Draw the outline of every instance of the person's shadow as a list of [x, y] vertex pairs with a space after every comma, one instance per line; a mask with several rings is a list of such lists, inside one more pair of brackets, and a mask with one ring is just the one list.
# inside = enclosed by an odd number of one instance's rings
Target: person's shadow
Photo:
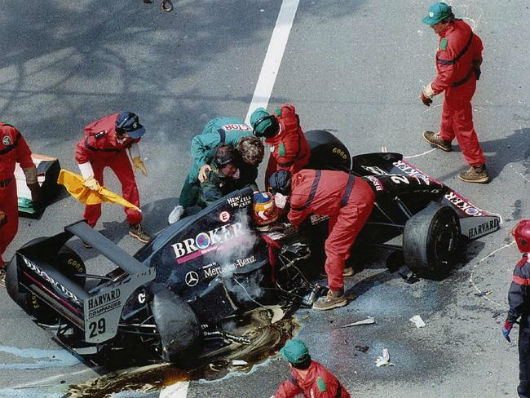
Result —
[[[524, 170], [523, 175], [530, 176], [530, 128], [524, 128], [516, 130], [510, 135], [506, 137], [488, 141], [479, 141], [482, 149], [486, 158], [487, 169], [491, 179], [496, 178], [504, 169], [508, 165], [512, 163], [522, 162]], [[438, 177], [442, 180], [453, 177], [458, 174], [460, 170], [457, 170]], [[462, 151], [458, 145], [453, 145], [454, 151]]]

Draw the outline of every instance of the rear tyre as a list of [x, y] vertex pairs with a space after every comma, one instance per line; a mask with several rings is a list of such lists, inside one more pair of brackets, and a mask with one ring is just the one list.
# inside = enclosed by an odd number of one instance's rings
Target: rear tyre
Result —
[[338, 170], [349, 172], [351, 165], [351, 157], [349, 152], [345, 145], [336, 137], [328, 131], [324, 130], [312, 130], [305, 132], [305, 134], [311, 152], [309, 164], [303, 168], [311, 169]]
[[[18, 273], [15, 258], [8, 264], [8, 269], [6, 275], [6, 288], [11, 298], [29, 314], [33, 316], [39, 323], [48, 324], [52, 324], [56, 322], [58, 318], [57, 314], [49, 308], [49, 306], [33, 294], [22, 291], [18, 288]], [[63, 246], [58, 252], [54, 260], [58, 269], [65, 275], [81, 286], [84, 286], [85, 278], [73, 276], [76, 274], [82, 274], [86, 273], [86, 268], [80, 256], [67, 246]], [[36, 244], [47, 238], [41, 237], [28, 242], [21, 248]]]
[[[16, 258], [15, 256], [9, 265], [6, 276], [6, 288], [9, 294], [15, 302], [25, 310], [28, 314], [33, 316], [38, 322], [49, 324], [54, 322], [58, 317], [50, 311], [49, 307], [44, 303], [35, 295], [19, 289], [18, 270], [16, 264]], [[46, 239], [46, 237], [40, 237], [31, 240], [21, 247], [24, 248], [38, 243]]]
[[85, 278], [78, 274], [86, 274], [86, 267], [81, 258], [75, 251], [64, 245], [57, 253], [57, 266], [63, 274], [80, 286], [84, 287], [85, 282]]
[[19, 289], [18, 280], [18, 272], [16, 264], [16, 257], [12, 257], [14, 258], [7, 264], [5, 282], [6, 289], [10, 297], [21, 307], [25, 310], [27, 310], [28, 294], [25, 292]]
[[438, 279], [447, 275], [454, 265], [460, 238], [460, 226], [457, 214], [450, 207], [441, 205], [433, 202], [424, 209], [409, 219], [405, 225], [403, 237], [403, 253], [405, 264], [420, 277]]
[[[189, 305], [181, 298], [165, 287], [160, 287], [160, 284], [151, 289], [154, 295], [153, 299], [151, 303], [151, 308], [160, 337], [162, 349], [162, 359], [184, 366], [189, 365], [189, 363], [195, 356], [193, 355], [199, 347], [200, 337], [200, 324], [195, 314]], [[188, 364], [184, 362], [187, 360]]]

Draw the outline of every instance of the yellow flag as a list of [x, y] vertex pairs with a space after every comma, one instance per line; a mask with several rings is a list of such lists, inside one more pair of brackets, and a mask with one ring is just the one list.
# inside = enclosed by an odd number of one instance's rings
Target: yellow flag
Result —
[[142, 212], [139, 208], [115, 193], [102, 186], [96, 191], [91, 190], [83, 185], [83, 177], [80, 175], [61, 168], [57, 182], [60, 184], [65, 186], [68, 192], [76, 199], [86, 205], [91, 205], [100, 204], [104, 202], [115, 203], [125, 207], [133, 209]]

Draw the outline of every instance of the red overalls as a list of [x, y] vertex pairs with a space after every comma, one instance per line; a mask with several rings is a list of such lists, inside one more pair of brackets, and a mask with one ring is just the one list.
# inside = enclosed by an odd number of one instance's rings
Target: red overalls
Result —
[[287, 170], [294, 174], [308, 164], [310, 156], [310, 150], [307, 141], [300, 125], [298, 116], [293, 105], [287, 104], [280, 108], [280, 114], [276, 116], [280, 125], [279, 133], [272, 137], [265, 140], [265, 143], [271, 146], [271, 153], [265, 175], [265, 186], [269, 186], [268, 182], [270, 175], [279, 170]]
[[300, 397], [323, 398], [350, 398], [349, 392], [340, 383], [334, 375], [322, 365], [318, 362], [312, 360], [307, 374], [303, 381], [297, 369], [293, 368], [289, 380], [281, 384], [273, 397], [276, 398], [291, 398]]
[[339, 290], [343, 288], [344, 280], [343, 274], [344, 264], [350, 255], [350, 250], [358, 235], [371, 213], [375, 198], [374, 193], [367, 182], [362, 179], [341, 171], [303, 169], [292, 177], [292, 192], [289, 200], [291, 208], [287, 216], [292, 224], [298, 225], [311, 214], [329, 216], [329, 234], [325, 244], [326, 259], [325, 270], [328, 277], [328, 285], [331, 290]]
[[23, 170], [24, 169], [35, 167], [31, 157], [31, 152], [25, 140], [21, 134], [16, 128], [2, 122], [0, 122], [0, 210], [6, 213], [7, 219], [7, 223], [0, 227], [0, 266], [3, 265], [3, 261], [2, 256], [6, 249], [17, 233], [18, 227], [18, 202], [16, 182], [14, 175], [15, 166], [18, 162]]
[[[133, 143], [140, 140], [128, 138], [122, 141], [118, 141], [117, 135], [115, 129], [115, 124], [118, 114], [112, 114], [93, 122], [86, 126], [84, 130], [85, 136], [78, 142], [75, 152], [75, 158], [78, 164], [90, 162], [93, 170], [95, 179], [103, 186], [104, 184], [103, 173], [104, 167], [110, 167], [114, 172], [118, 178], [122, 186], [122, 196], [127, 200], [138, 207], [140, 206], [138, 189], [136, 184], [133, 170], [126, 149]], [[101, 214], [101, 204], [96, 205], [89, 205], [85, 207], [84, 217], [92, 228], [95, 226]], [[124, 208], [129, 224], [139, 224], [142, 219], [141, 213], [132, 209]]]
[[486, 163], [473, 124], [471, 100], [475, 92], [477, 79], [475, 69], [479, 67], [482, 60], [482, 52], [483, 46], [480, 37], [472, 32], [470, 26], [461, 20], [457, 20], [449, 24], [447, 28], [440, 33], [439, 48], [436, 54], [436, 60], [437, 76], [430, 85], [435, 95], [445, 91], [445, 97], [443, 105], [440, 129], [440, 137], [446, 141], [451, 141], [456, 137], [466, 161], [470, 166], [480, 166]]

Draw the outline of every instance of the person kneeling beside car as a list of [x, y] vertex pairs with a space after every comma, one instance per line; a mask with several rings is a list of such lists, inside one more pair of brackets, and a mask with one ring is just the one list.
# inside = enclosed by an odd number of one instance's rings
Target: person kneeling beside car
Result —
[[255, 181], [258, 174], [257, 166], [251, 166], [242, 161], [240, 153], [232, 146], [228, 145], [223, 145], [218, 147], [208, 170], [206, 169], [204, 179], [200, 182], [198, 205], [202, 207], [206, 207], [231, 192], [246, 187], [250, 187], [255, 191], [259, 190]]
[[360, 178], [342, 171], [320, 170], [303, 169], [291, 176], [290, 172], [283, 170], [277, 171], [271, 175], [269, 182], [272, 191], [275, 195], [276, 206], [283, 208], [289, 201], [290, 207], [287, 217], [296, 228], [311, 214], [330, 217], [329, 222], [329, 234], [325, 242], [325, 251], [326, 255], [325, 268], [328, 279], [329, 294], [313, 304], [313, 309], [320, 310], [327, 310], [346, 305], [348, 301], [344, 293], [344, 266], [350, 255], [350, 250], [370, 215], [375, 201], [375, 194], [367, 182]]
[[337, 377], [321, 364], [311, 358], [308, 349], [304, 341], [293, 339], [286, 342], [285, 346], [280, 350], [280, 354], [289, 364], [291, 371], [288, 380], [282, 383], [271, 398], [297, 398], [301, 397], [324, 398], [351, 398], [350, 394], [337, 378]]

